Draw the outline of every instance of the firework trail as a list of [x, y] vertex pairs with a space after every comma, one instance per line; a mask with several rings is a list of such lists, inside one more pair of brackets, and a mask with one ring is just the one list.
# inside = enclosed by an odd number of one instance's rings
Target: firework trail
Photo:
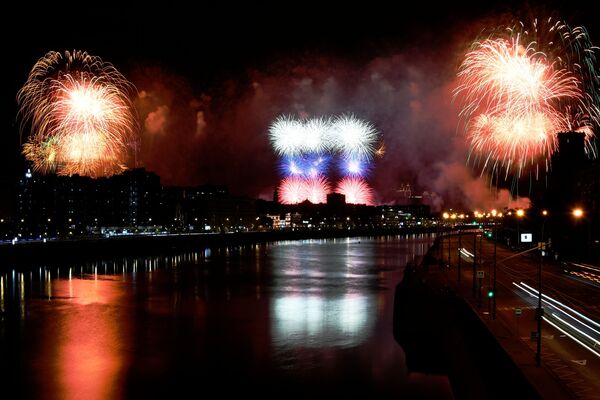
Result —
[[534, 22], [530, 29], [521, 23], [509, 27], [473, 44], [471, 49], [465, 56], [458, 73], [458, 85], [454, 91], [455, 100], [459, 101], [461, 108], [460, 116], [474, 157], [483, 161], [483, 168], [494, 170], [505, 167], [507, 176], [510, 170], [516, 170], [519, 176], [527, 165], [535, 165], [540, 158], [548, 159], [557, 148], [557, 136], [559, 132], [579, 131], [586, 133], [587, 149], [592, 155], [595, 151], [591, 141], [594, 135], [593, 128], [600, 119], [598, 87], [600, 82], [595, 68], [595, 51], [584, 29], [580, 27], [571, 29], [566, 24], [549, 19], [542, 23]]
[[[55, 172], [60, 175], [107, 176], [122, 171], [135, 141], [137, 122], [134, 109], [130, 98], [135, 89], [112, 65], [81, 51], [63, 53], [49, 52], [34, 65], [26, 82], [17, 95], [17, 100], [20, 106], [19, 114], [22, 118], [21, 131], [23, 136], [27, 137], [23, 147], [23, 154], [33, 165], [34, 170], [44, 173]], [[23, 134], [28, 129], [28, 135]]]
[[364, 179], [355, 177], [344, 177], [338, 184], [336, 191], [338, 193], [345, 194], [346, 203], [355, 204], [360, 204], [373, 205], [373, 196], [372, 189]]

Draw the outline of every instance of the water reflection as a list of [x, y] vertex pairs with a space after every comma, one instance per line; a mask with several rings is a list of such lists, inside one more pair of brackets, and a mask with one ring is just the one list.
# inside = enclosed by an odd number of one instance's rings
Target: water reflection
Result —
[[272, 272], [275, 276], [273, 288], [275, 294], [271, 299], [272, 343], [276, 348], [309, 348], [348, 347], [357, 346], [370, 335], [375, 321], [378, 317], [373, 287], [377, 285], [378, 273], [373, 264], [375, 247], [370, 242], [353, 238], [328, 240], [311, 240], [295, 242], [283, 242], [273, 247], [271, 256], [278, 267]]
[[46, 358], [44, 352], [52, 353], [57, 362], [56, 388], [51, 387], [47, 389], [55, 389], [61, 399], [99, 399], [118, 398], [122, 388], [118, 381], [121, 378], [126, 358], [122, 354], [122, 346], [127, 346], [128, 336], [123, 334], [128, 332], [123, 325], [127, 322], [121, 318], [116, 308], [119, 301], [120, 291], [115, 282], [104, 281], [99, 284], [96, 273], [93, 280], [70, 279], [66, 280], [55, 280], [54, 289], [57, 297], [66, 297], [58, 303], [72, 302], [83, 307], [70, 307], [64, 312], [59, 312], [60, 322], [56, 327], [56, 338], [42, 350], [42, 358]]
[[5, 312], [5, 308], [4, 303], [5, 305], [4, 295], [5, 291], [4, 288], [4, 277], [2, 276], [0, 276], [0, 312], [4, 313]]
[[375, 316], [373, 312], [373, 299], [365, 296], [349, 295], [339, 298], [324, 298], [311, 295], [292, 295], [275, 298], [272, 303], [273, 314], [272, 339], [274, 345], [288, 347], [317, 347], [321, 348], [335, 346], [345, 347], [356, 346], [368, 337], [372, 329]]

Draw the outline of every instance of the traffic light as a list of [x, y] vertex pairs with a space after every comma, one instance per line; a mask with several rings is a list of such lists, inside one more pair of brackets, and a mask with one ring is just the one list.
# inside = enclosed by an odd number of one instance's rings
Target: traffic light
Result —
[[494, 296], [494, 291], [491, 289], [489, 289], [488, 292], [488, 298], [493, 298]]

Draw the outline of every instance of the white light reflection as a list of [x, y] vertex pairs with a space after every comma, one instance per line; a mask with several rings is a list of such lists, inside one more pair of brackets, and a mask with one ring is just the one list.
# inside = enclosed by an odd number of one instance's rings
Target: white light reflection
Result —
[[19, 300], [20, 315], [21, 319], [25, 319], [25, 295], [24, 276], [23, 272], [18, 274], [19, 280], [19, 284], [20, 298], [19, 296], [20, 302]]
[[273, 312], [272, 321], [273, 344], [277, 346], [290, 347], [350, 347], [357, 346], [372, 333], [375, 314], [375, 298], [352, 294], [337, 298], [324, 298], [313, 295], [302, 295], [296, 294], [273, 299], [272, 308]]
[[0, 276], [0, 312], [5, 312], [5, 308], [4, 303], [5, 305], [4, 283], [4, 279], [3, 276]]

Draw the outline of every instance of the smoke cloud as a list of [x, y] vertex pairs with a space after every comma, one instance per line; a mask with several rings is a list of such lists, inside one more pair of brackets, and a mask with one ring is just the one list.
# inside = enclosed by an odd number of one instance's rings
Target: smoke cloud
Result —
[[[292, 60], [282, 60], [264, 69], [249, 70], [242, 78], [226, 81], [210, 89], [210, 96], [205, 93], [194, 93], [190, 82], [162, 70], [141, 68], [132, 79], [145, 95], [138, 100], [138, 111], [145, 122], [140, 156], [143, 166], [158, 173], [165, 184], [192, 185], [205, 183], [226, 184], [232, 193], [270, 199], [280, 179], [277, 161], [268, 140], [267, 130], [271, 122], [280, 114], [291, 114], [300, 118], [335, 114], [352, 113], [373, 123], [381, 133], [385, 144], [385, 155], [375, 160], [373, 171], [368, 180], [373, 187], [377, 202], [391, 204], [406, 201], [399, 193], [400, 186], [408, 182], [414, 187], [413, 193], [424, 194], [424, 199], [435, 211], [447, 207], [477, 209], [501, 208], [513, 205], [509, 191], [496, 189], [472, 167], [465, 164], [467, 151], [464, 139], [457, 131], [457, 110], [452, 103], [452, 90], [456, 64], [448, 57], [427, 57], [419, 50], [373, 58], [360, 66], [346, 61], [315, 56]], [[336, 166], [332, 164], [332, 176], [336, 174]]]
[[144, 123], [145, 131], [152, 134], [164, 133], [165, 124], [166, 124], [169, 112], [168, 106], [164, 105], [160, 105], [156, 110], [149, 113], [146, 118]]

